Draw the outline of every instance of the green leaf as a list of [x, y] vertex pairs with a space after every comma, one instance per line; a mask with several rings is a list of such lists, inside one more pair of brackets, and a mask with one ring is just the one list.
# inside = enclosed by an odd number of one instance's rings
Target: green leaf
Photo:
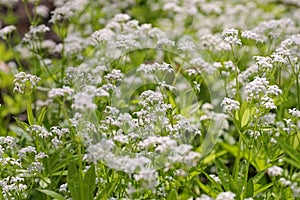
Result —
[[27, 113], [28, 121], [30, 125], [34, 125], [35, 122], [32, 109], [31, 102], [30, 97], [27, 103]]
[[240, 113], [237, 109], [235, 112], [235, 118], [238, 122], [240, 120], [239, 113]]
[[207, 179], [212, 183], [213, 187], [215, 187], [218, 191], [213, 190], [217, 193], [223, 192], [223, 190], [221, 184], [215, 181], [211, 176], [204, 172], [203, 172]]
[[187, 177], [187, 181], [189, 181], [193, 179], [193, 178], [198, 176], [202, 173], [204, 169], [202, 168], [198, 168], [189, 173], [189, 176]]
[[14, 117], [13, 117], [20, 128], [22, 128], [22, 131], [23, 129], [26, 133], [28, 131], [29, 127], [30, 126], [26, 123], [19, 120], [18, 118]]
[[209, 164], [214, 161], [216, 157], [219, 157], [227, 153], [227, 151], [225, 150], [221, 151], [220, 151], [216, 153], [212, 153], [207, 156], [203, 159], [203, 164]]
[[228, 152], [230, 153], [235, 157], [236, 157], [238, 153], [238, 149], [237, 145], [230, 145], [223, 142], [221, 144], [223, 148], [224, 149]]
[[253, 179], [252, 178], [250, 179], [249, 180], [246, 186], [245, 193], [245, 198], [252, 197], [253, 197], [254, 189], [253, 183]]
[[96, 200], [108, 199], [108, 198], [115, 189], [120, 180], [119, 179], [117, 176], [116, 178], [111, 181], [113, 182], [108, 183], [98, 195], [96, 198]]
[[265, 174], [265, 171], [261, 171], [259, 172], [252, 178], [253, 184], [254, 184], [258, 183]]
[[233, 180], [232, 176], [229, 174], [229, 170], [227, 168], [219, 158], [216, 158], [215, 161], [216, 166], [217, 170], [217, 173], [219, 177], [222, 182], [222, 184], [226, 191], [229, 191], [236, 192], [236, 185]]
[[198, 178], [196, 181], [199, 187], [206, 193], [210, 196], [214, 198], [216, 197], [218, 193], [216, 193], [210, 186], [204, 185]]
[[300, 169], [300, 163], [297, 162], [289, 158], [285, 158], [287, 157], [283, 158], [283, 162], [284, 161], [299, 169]]
[[293, 159], [294, 159], [293, 165], [295, 165], [300, 166], [300, 152], [299, 152], [292, 148], [292, 146], [288, 144], [281, 138], [280, 137], [277, 141], [278, 143], [282, 148], [285, 152], [287, 154]]
[[245, 160], [241, 161], [241, 162], [239, 166], [239, 170], [237, 180], [237, 184], [238, 190], [237, 195], [240, 195], [243, 189], [244, 185], [246, 181], [246, 172], [247, 162], [248, 161]]
[[273, 186], [274, 183], [269, 183], [265, 185], [264, 185], [261, 187], [257, 188], [254, 192], [254, 196], [266, 190], [272, 186]]
[[77, 167], [74, 161], [71, 161], [68, 168], [68, 172], [67, 181], [68, 187], [70, 191], [72, 199], [75, 200], [84, 200], [83, 182], [83, 178], [82, 175], [77, 168]]
[[35, 189], [38, 191], [42, 193], [46, 194], [46, 195], [58, 200], [66, 200], [62, 195], [56, 192], [44, 189]]
[[83, 189], [85, 192], [85, 199], [88, 200], [93, 200], [94, 196], [94, 193], [93, 193], [96, 187], [96, 179], [95, 168], [93, 164], [88, 170], [85, 175], [84, 178], [83, 185]]
[[246, 108], [244, 112], [243, 113], [241, 121], [241, 126], [242, 128], [247, 125], [250, 119], [250, 116], [251, 112], [249, 108]]
[[174, 189], [173, 188], [169, 194], [168, 193], [167, 200], [174, 200], [178, 199], [177, 191]]
[[47, 107], [43, 107], [41, 112], [38, 117], [37, 121], [37, 125], [42, 125], [42, 123], [44, 119], [47, 109]]

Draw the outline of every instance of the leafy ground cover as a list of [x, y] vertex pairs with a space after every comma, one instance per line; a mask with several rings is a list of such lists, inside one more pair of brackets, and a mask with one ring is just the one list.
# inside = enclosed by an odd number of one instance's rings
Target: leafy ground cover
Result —
[[300, 199], [300, 151], [299, 147], [300, 133], [300, 87], [299, 83], [300, 33], [300, 3], [296, 0], [211, 1], [207, 0], [168, 1], [164, 0], [147, 1], [139, 0], [109, 1], [67, 0], [41, 1], [37, 0], [0, 0], [0, 104], [0, 199], [71, 199], [75, 200], [104, 199], [195, 199], [199, 200], [264, 199]]

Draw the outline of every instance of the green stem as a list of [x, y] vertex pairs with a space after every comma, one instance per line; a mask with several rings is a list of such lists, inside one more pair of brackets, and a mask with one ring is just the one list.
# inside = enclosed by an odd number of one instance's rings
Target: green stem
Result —
[[30, 24], [32, 24], [33, 20], [32, 22], [32, 18], [28, 9], [28, 4], [23, 1], [24, 3], [24, 5], [25, 11], [29, 21], [30, 21]]
[[242, 139], [241, 134], [242, 134], [237, 126], [236, 125], [237, 129], [237, 130], [239, 134], [238, 149], [237, 155], [235, 161], [234, 168], [233, 173], [234, 171], [234, 180], [237, 180], [238, 176], [239, 167], [241, 155], [242, 148], [241, 150], [242, 144]]
[[239, 88], [238, 73], [238, 67], [237, 63], [238, 64], [235, 58], [234, 49], [232, 45], [231, 46], [231, 53], [232, 55], [235, 68], [235, 74], [236, 90], [236, 100], [240, 99], [239, 98]]
[[296, 82], [297, 86], [296, 84], [297, 90], [297, 101], [298, 103], [297, 108], [300, 109], [300, 94], [299, 79], [299, 72], [297, 72], [296, 75]]

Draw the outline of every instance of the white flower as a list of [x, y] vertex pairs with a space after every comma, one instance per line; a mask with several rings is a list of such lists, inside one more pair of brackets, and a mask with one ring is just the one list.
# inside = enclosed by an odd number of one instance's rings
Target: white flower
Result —
[[120, 70], [113, 69], [111, 72], [104, 76], [105, 79], [109, 81], [109, 82], [113, 84], [113, 83], [118, 82], [122, 80], [123, 75]]
[[[21, 72], [15, 75], [14, 83], [15, 85], [13, 90], [19, 92], [19, 93], [23, 93], [28, 90], [31, 90], [38, 85], [39, 81], [41, 80], [40, 78], [36, 76], [31, 74], [26, 74], [25, 72]], [[30, 83], [28, 89], [28, 84], [25, 83]]]
[[200, 195], [202, 196], [196, 198], [196, 200], [212, 200], [214, 199], [204, 194]]
[[251, 82], [246, 85], [245, 89], [248, 96], [248, 100], [257, 99], [258, 99], [263, 95], [267, 93], [267, 87], [269, 83], [270, 82], [265, 79], [267, 78], [255, 77], [255, 79]]
[[74, 98], [73, 103], [71, 107], [74, 109], [83, 111], [84, 112], [88, 110], [95, 110], [97, 107], [95, 103], [94, 104], [94, 99], [96, 95], [95, 93], [95, 89], [97, 89], [93, 86], [90, 87], [88, 86], [83, 89], [86, 91], [76, 93], [74, 96]]
[[36, 7], [36, 14], [45, 18], [47, 18], [48, 17], [49, 11], [48, 7], [43, 5], [40, 5]]
[[68, 96], [72, 96], [72, 95], [74, 91], [74, 90], [67, 86], [63, 86], [63, 88], [55, 88], [51, 89], [48, 93], [48, 98], [53, 99], [56, 97], [62, 96], [60, 97]]
[[39, 152], [36, 156], [35, 154], [35, 160], [38, 161], [40, 159], [42, 159], [46, 157], [50, 157], [45, 153], [43, 152]]
[[12, 25], [8, 25], [10, 26], [7, 26], [1, 29], [0, 32], [0, 38], [3, 38], [1, 39], [6, 40], [9, 35], [15, 30], [16, 30], [16, 27]]
[[215, 181], [218, 183], [222, 183], [219, 177], [214, 174], [210, 174], [209, 176]]
[[127, 14], [118, 14], [114, 16], [113, 21], [120, 22], [128, 21], [131, 17]]
[[267, 90], [267, 94], [274, 95], [275, 96], [279, 96], [282, 92], [282, 90], [276, 85], [272, 85], [268, 86]]
[[256, 60], [256, 64], [264, 70], [268, 70], [269, 71], [273, 69], [272, 60], [270, 57], [256, 56], [252, 57]]
[[237, 30], [233, 28], [227, 28], [229, 29], [225, 29], [222, 33], [222, 37], [223, 37], [225, 42], [231, 45], [236, 45], [234, 44], [242, 45], [241, 41], [238, 37], [238, 30]]
[[51, 138], [51, 142], [52, 144], [54, 149], [56, 149], [61, 145], [64, 143], [56, 136], [52, 139]]
[[61, 7], [57, 7], [54, 11], [51, 12], [51, 20], [50, 18], [49, 22], [54, 24], [61, 21], [66, 20], [67, 20], [73, 16], [74, 14], [74, 13], [71, 6], [70, 7], [70, 3], [66, 3], [65, 5]]
[[258, 34], [252, 31], [242, 31], [241, 36], [242, 37], [248, 40], [252, 40], [256, 42], [257, 43], [262, 43], [263, 41], [262, 37]]
[[235, 110], [239, 110], [240, 108], [240, 104], [239, 102], [229, 98], [225, 97], [221, 103], [221, 106], [223, 106], [226, 112], [230, 112], [229, 113]]
[[43, 164], [40, 162], [36, 162], [36, 161], [32, 163], [28, 166], [28, 170], [30, 173], [34, 173], [38, 172], [39, 173], [43, 170], [44, 170]]
[[1, 0], [0, 3], [0, 5], [4, 5], [8, 7], [12, 7], [20, 1], [18, 0]]
[[292, 184], [290, 180], [284, 179], [286, 178], [281, 177], [279, 180], [283, 185], [288, 186]]
[[[272, 63], [279, 64], [287, 64], [287, 60], [283, 57], [282, 53], [276, 52], [274, 52], [271, 56], [272, 60]], [[279, 51], [278, 49], [277, 51]]]
[[274, 102], [274, 100], [266, 96], [265, 96], [261, 98], [261, 104], [267, 109], [276, 109], [277, 107]]
[[67, 191], [67, 183], [60, 185], [59, 192], [64, 193], [68, 192]]
[[21, 159], [24, 158], [27, 153], [32, 153], [36, 154], [37, 152], [35, 147], [31, 146], [28, 146], [19, 150], [18, 154]]
[[33, 125], [29, 128], [31, 128], [32, 132], [42, 138], [47, 138], [52, 136], [52, 132], [48, 132], [44, 127], [37, 125]]
[[276, 166], [273, 166], [267, 169], [267, 173], [271, 176], [277, 176], [282, 175], [283, 171], [284, 170], [280, 167]]
[[294, 108], [293, 109], [289, 109], [288, 111], [290, 115], [291, 114], [293, 117], [297, 118], [300, 118], [300, 111], [298, 109]]
[[232, 192], [228, 191], [229, 192], [223, 192], [219, 193], [217, 197], [216, 196], [216, 200], [234, 200], [236, 196], [236, 194]]
[[111, 29], [105, 28], [94, 32], [91, 36], [92, 40], [96, 43], [94, 44], [99, 44], [103, 42], [109, 42], [115, 35], [115, 34]]

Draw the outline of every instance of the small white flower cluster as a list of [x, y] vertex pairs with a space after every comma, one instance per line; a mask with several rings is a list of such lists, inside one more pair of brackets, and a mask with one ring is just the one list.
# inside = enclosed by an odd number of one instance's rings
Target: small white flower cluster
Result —
[[213, 198], [207, 195], [203, 194], [201, 196], [196, 198], [196, 200], [213, 200]]
[[293, 20], [288, 18], [285, 18], [279, 19], [278, 20], [272, 19], [268, 21], [264, 21], [262, 22], [256, 27], [252, 30], [254, 32], [261, 35], [265, 35], [264, 41], [268, 40], [269, 39], [276, 39], [280, 38], [283, 34], [283, 33], [294, 32], [295, 30], [295, 24]]
[[104, 77], [108, 82], [112, 84], [119, 83], [122, 79], [123, 75], [121, 71], [119, 70], [113, 69], [111, 72], [104, 76]]
[[32, 125], [30, 128], [33, 134], [40, 137], [40, 138], [44, 138], [44, 139], [48, 138], [52, 136], [52, 133], [47, 130], [43, 127], [38, 125]]
[[28, 167], [29, 168], [27, 168], [30, 173], [36, 174], [41, 173], [42, 170], [43, 172], [44, 168], [43, 163], [42, 163], [38, 161], [35, 161], [31, 163]]
[[146, 74], [153, 74], [159, 71], [161, 71], [171, 73], [174, 71], [172, 67], [168, 64], [164, 62], [161, 64], [156, 62], [152, 64], [141, 64], [137, 70], [137, 71], [141, 71], [145, 73]]
[[144, 108], [148, 108], [150, 105], [150, 107], [154, 105], [156, 105], [163, 104], [164, 100], [163, 102], [163, 97], [161, 93], [152, 91], [153, 90], [148, 90], [144, 92], [140, 95], [140, 100], [139, 104], [143, 106]]
[[13, 31], [16, 30], [16, 27], [12, 25], [10, 25], [5, 27], [1, 29], [0, 30], [0, 38], [3, 38], [1, 39], [6, 40]]
[[36, 7], [36, 11], [35, 11], [37, 15], [43, 17], [43, 18], [47, 18], [49, 14], [49, 10], [47, 6], [43, 5], [39, 5]]
[[63, 184], [61, 184], [59, 190], [60, 193], [66, 193], [68, 191], [67, 188], [67, 183]]
[[241, 36], [241, 37], [250, 41], [255, 41], [257, 43], [262, 43], [263, 41], [263, 37], [257, 33], [252, 31], [242, 31]]
[[109, 42], [115, 35], [115, 34], [111, 29], [105, 28], [104, 29], [98, 30], [94, 32], [91, 36], [91, 37], [95, 44], [100, 44], [104, 42]]
[[72, 8], [71, 4], [73, 3], [69, 2], [60, 7], [57, 7], [55, 10], [51, 11], [51, 20], [50, 18], [49, 22], [55, 24], [62, 21], [70, 19], [73, 15], [74, 17], [74, 10]]
[[266, 80], [268, 79], [261, 77], [254, 77], [256, 78], [245, 86], [245, 90], [247, 97], [247, 101], [253, 101], [258, 100], [262, 106], [268, 109], [276, 109], [276, 104], [275, 106], [274, 101], [271, 97], [275, 96], [279, 96], [282, 92], [282, 90], [276, 85], [269, 85], [269, 81]]
[[209, 175], [212, 179], [218, 183], [222, 184], [221, 180], [217, 175], [213, 174], [209, 174]]
[[230, 113], [232, 113], [232, 111], [237, 110], [241, 109], [240, 108], [240, 103], [237, 101], [226, 97], [222, 100], [221, 105], [225, 110], [225, 112]]
[[236, 194], [230, 191], [226, 191], [228, 192], [223, 192], [219, 193], [217, 197], [216, 196], [216, 200], [226, 200], [224, 199], [229, 200], [234, 200], [236, 196]]
[[171, 138], [167, 136], [161, 137], [163, 136], [149, 136], [149, 137], [145, 139], [138, 143], [138, 146], [141, 148], [146, 148], [151, 146], [155, 146], [155, 151], [162, 153], [172, 150], [176, 145], [177, 147], [177, 143], [176, 141], [171, 139]]
[[274, 166], [271, 167], [267, 169], [267, 173], [271, 176], [278, 176], [282, 175], [283, 171], [284, 170], [280, 167], [274, 165]]
[[216, 35], [207, 34], [203, 36], [201, 36], [200, 41], [201, 47], [208, 50], [213, 52], [215, 51], [220, 52], [225, 51], [229, 51], [231, 48], [229, 44], [225, 42], [224, 41], [220, 36]]
[[293, 65], [297, 66], [297, 62], [299, 61], [300, 49], [300, 34], [289, 35], [285, 40], [284, 39], [281, 43], [279, 47], [280, 48], [277, 48], [274, 54], [279, 56], [284, 60], [286, 61], [284, 62], [290, 64], [288, 65]]
[[26, 146], [28, 147], [25, 147], [19, 150], [18, 155], [20, 159], [21, 159], [25, 158], [27, 153], [31, 153], [36, 154], [37, 152], [35, 147], [31, 146]]
[[200, 57], [196, 58], [195, 58], [190, 61], [190, 65], [191, 64], [197, 68], [197, 70], [198, 70], [202, 73], [206, 73], [210, 75], [214, 73], [216, 70], [215, 66], [213, 64], [209, 63], [202, 58]]
[[17, 146], [17, 142], [16, 138], [9, 136], [5, 136], [7, 137], [0, 136], [0, 145], [5, 145], [6, 149], [11, 150], [12, 150]]
[[96, 105], [94, 101], [95, 97], [108, 97], [109, 95], [109, 93], [102, 87], [97, 88], [94, 86], [88, 86], [90, 85], [83, 87], [82, 92], [80, 92], [76, 93], [73, 98], [74, 98], [72, 106], [73, 109], [78, 110], [84, 111], [89, 110], [94, 110], [96, 109]]
[[0, 181], [0, 187], [2, 191], [2, 196], [3, 194], [4, 199], [14, 199], [12, 195], [13, 194], [19, 194], [26, 190], [28, 187], [28, 186], [24, 184], [24, 178], [11, 176], [9, 176], [1, 180]]
[[12, 7], [20, 1], [18, 0], [1, 0], [0, 3], [0, 5], [3, 5], [8, 7]]
[[266, 56], [267, 57], [261, 56], [254, 56], [253, 58], [256, 62], [257, 66], [258, 64], [259, 69], [262, 69], [264, 71], [271, 71], [273, 69], [272, 60], [270, 57]]
[[289, 114], [293, 115], [292, 116], [292, 117], [299, 118], [300, 118], [300, 111], [296, 108], [292, 108], [294, 109], [290, 109], [288, 110]]
[[46, 32], [50, 31], [50, 28], [43, 24], [36, 26], [30, 26], [30, 28], [29, 32], [25, 34], [22, 40], [24, 43], [29, 44], [29, 45], [32, 49], [34, 47], [34, 43], [35, 41], [39, 41], [39, 35], [42, 34], [46, 33]]
[[188, 38], [184, 38], [186, 37], [182, 38], [178, 41], [178, 50], [185, 51], [192, 51], [194, 50], [196, 46], [195, 43]]
[[49, 100], [52, 100], [56, 98], [57, 97], [72, 97], [72, 96], [74, 92], [75, 91], [71, 88], [67, 86], [63, 86], [63, 88], [53, 88], [48, 92], [48, 96]]
[[225, 42], [231, 45], [242, 45], [242, 43], [240, 39], [239, 38], [239, 31], [236, 29], [232, 28], [229, 28], [225, 29], [222, 33], [222, 37], [223, 37]]
[[31, 74], [26, 74], [25, 72], [21, 72], [15, 75], [14, 84], [14, 92], [24, 93], [29, 92], [29, 93], [37, 86], [41, 79], [42, 78], [40, 78], [36, 76]]

